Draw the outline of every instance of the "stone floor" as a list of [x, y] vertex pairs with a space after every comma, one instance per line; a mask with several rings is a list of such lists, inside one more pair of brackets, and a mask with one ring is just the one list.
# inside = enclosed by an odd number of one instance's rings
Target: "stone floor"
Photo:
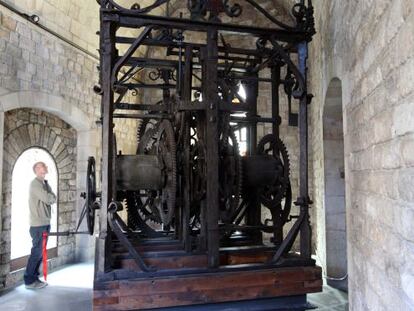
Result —
[[329, 286], [323, 286], [323, 292], [308, 295], [308, 301], [312, 304], [318, 307], [318, 308], [314, 310], [320, 311], [348, 311], [348, 296], [346, 292], [340, 291]]
[[92, 310], [93, 265], [88, 263], [86, 264], [79, 264], [68, 266], [55, 272], [50, 274], [47, 279], [49, 285], [46, 288], [38, 290], [28, 290], [22, 285], [5, 294], [0, 297], [0, 311], [88, 311]]
[[[92, 310], [92, 302], [93, 264], [79, 264], [68, 266], [49, 275], [48, 280], [49, 286], [44, 289], [38, 290], [28, 290], [22, 285], [6, 293], [0, 293], [0, 311], [47, 311], [51, 310], [64, 311], [88, 311]], [[347, 294], [325, 285], [322, 293], [308, 295], [308, 301], [318, 307], [316, 310], [321, 311], [343, 311], [348, 310]]]

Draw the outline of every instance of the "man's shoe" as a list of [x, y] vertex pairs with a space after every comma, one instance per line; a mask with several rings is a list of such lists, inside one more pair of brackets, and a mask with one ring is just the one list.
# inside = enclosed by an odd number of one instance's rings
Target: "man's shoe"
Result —
[[24, 286], [26, 287], [24, 288], [29, 289], [39, 289], [44, 288], [47, 284], [44, 283], [40, 281], [36, 281], [32, 283]]
[[39, 280], [36, 281], [45, 285], [43, 286], [47, 286], [49, 284], [47, 282]]

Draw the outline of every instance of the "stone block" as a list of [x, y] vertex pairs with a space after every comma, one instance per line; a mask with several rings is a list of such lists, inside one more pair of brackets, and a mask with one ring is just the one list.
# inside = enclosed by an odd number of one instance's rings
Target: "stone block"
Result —
[[16, 32], [20, 34], [20, 39], [23, 39], [23, 37], [29, 39], [31, 39], [31, 30], [29, 26], [26, 23], [18, 22], [16, 26]]
[[414, 243], [414, 231], [412, 227], [414, 222], [414, 205], [410, 204], [405, 205], [396, 203], [394, 209], [395, 207], [395, 220], [396, 218], [395, 224], [396, 232], [400, 233], [403, 239]]
[[18, 130], [20, 134], [21, 140], [23, 144], [26, 148], [29, 147], [30, 147], [30, 137], [28, 132], [28, 128], [27, 126], [23, 126], [15, 130]]
[[398, 84], [398, 88], [400, 97], [403, 98], [409, 94], [413, 92], [413, 87], [410, 83], [414, 78], [414, 58], [411, 58], [405, 62], [402, 66], [401, 65], [399, 71]]
[[[3, 276], [9, 273], [10, 271], [10, 267], [9, 263], [0, 263], [0, 276]], [[5, 251], [2, 251], [2, 253], [10, 253], [10, 249], [7, 250], [4, 248], [1, 249]], [[8, 243], [9, 245], [11, 244], [9, 243]]]
[[407, 202], [414, 202], [414, 168], [410, 168], [406, 169], [403, 169], [399, 170], [398, 178], [397, 182], [398, 188], [398, 195], [400, 200], [403, 200]]
[[19, 40], [19, 47], [25, 50], [32, 51], [35, 49], [36, 45], [36, 43], [32, 40], [29, 38], [25, 37], [21, 37]]
[[[405, 102], [400, 105], [398, 105], [395, 109], [393, 116], [392, 130], [394, 135], [399, 135], [397, 136], [404, 135], [410, 133], [414, 133], [414, 124], [413, 120], [414, 116], [414, 96], [412, 96], [405, 101]], [[414, 65], [411, 69], [414, 71]], [[413, 72], [413, 81], [414, 81], [414, 73]], [[413, 89], [414, 91], [414, 86]]]
[[32, 74], [29, 72], [25, 70], [24, 71], [18, 70], [17, 73], [17, 78], [25, 81], [31, 81], [32, 79]]
[[373, 162], [373, 167], [377, 169], [387, 169], [398, 168], [402, 165], [402, 161], [400, 149], [400, 143], [397, 139], [380, 144], [376, 145], [373, 148], [374, 161]]
[[376, 116], [371, 120], [371, 124], [374, 124], [373, 129], [374, 128], [373, 132], [374, 136], [366, 137], [366, 140], [371, 142], [378, 143], [386, 141], [392, 138], [393, 134], [392, 132], [394, 111], [390, 109], [388, 109], [388, 110]]
[[9, 16], [3, 16], [2, 19], [2, 25], [6, 28], [12, 31], [14, 31], [16, 30], [17, 22], [16, 20]]
[[9, 36], [9, 43], [14, 45], [16, 46], [20, 45], [19, 44], [20, 35], [16, 32], [11, 32]]
[[403, 48], [397, 48], [397, 55], [398, 63], [400, 64], [405, 62], [408, 58], [412, 57], [412, 52], [414, 49], [414, 42], [412, 39], [412, 35], [414, 32], [414, 25], [413, 18], [411, 15], [411, 18], [407, 19], [404, 24], [400, 29], [397, 35], [397, 42], [395, 46], [398, 47], [405, 47]]
[[15, 57], [20, 58], [22, 54], [22, 53], [21, 49], [17, 47], [18, 46], [10, 42], [6, 45], [6, 49], [5, 54], [9, 56], [7, 57]]
[[403, 13], [404, 9], [402, 6], [402, 1], [391, 1], [390, 6], [385, 15], [386, 20], [384, 21], [386, 24], [387, 29], [386, 34], [386, 38], [385, 38], [387, 43], [390, 42], [393, 37], [397, 35], [397, 34], [400, 30], [400, 28], [404, 22]]
[[1, 29], [0, 31], [0, 51], [3, 51], [1, 52], [5, 51], [6, 47], [6, 41], [7, 43], [6, 39], [3, 39], [1, 33]]
[[410, 135], [405, 137], [401, 140], [400, 147], [400, 153], [404, 162], [405, 166], [414, 166], [414, 135]]
[[[2, 220], [2, 230], [11, 230], [11, 218], [10, 216], [8, 217], [4, 217]], [[7, 248], [4, 252], [0, 252], [3, 253], [7, 251]], [[8, 251], [10, 251], [9, 249]]]
[[[9, 67], [6, 65], [8, 64], [0, 63], [0, 74], [5, 75], [7, 75], [9, 70]], [[0, 51], [2, 50], [0, 47]]]
[[44, 131], [45, 133], [43, 126], [42, 127], [38, 124], [35, 124], [33, 128], [34, 128], [34, 132], [35, 142], [39, 143], [40, 147], [41, 146], [43, 145]]

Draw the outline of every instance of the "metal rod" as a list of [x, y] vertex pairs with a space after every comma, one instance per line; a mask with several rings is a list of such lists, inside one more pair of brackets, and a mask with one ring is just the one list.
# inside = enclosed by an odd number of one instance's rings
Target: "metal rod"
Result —
[[[188, 225], [190, 222], [191, 197], [190, 196], [191, 189], [190, 178], [191, 173], [190, 154], [190, 125], [188, 121], [189, 116], [189, 112], [185, 112], [182, 121], [185, 125], [182, 125], [183, 130], [184, 150], [184, 198], [184, 202], [182, 218], [182, 228], [184, 247], [187, 253], [191, 251], [191, 244], [190, 229]], [[193, 49], [190, 45], [185, 48], [185, 59], [184, 74], [183, 78], [184, 82], [182, 96], [183, 101], [190, 102], [191, 100], [192, 76], [192, 67]]]
[[300, 251], [302, 256], [311, 259], [311, 230], [309, 218], [309, 205], [308, 182], [308, 107], [308, 99], [306, 91], [306, 61], [308, 56], [307, 43], [303, 41], [299, 46], [299, 70], [303, 78], [304, 84], [304, 94], [300, 100], [299, 115], [299, 126], [300, 148], [300, 164], [299, 162], [300, 176], [299, 189], [300, 197], [298, 200], [300, 207], [300, 212], [304, 218], [304, 222], [301, 227], [300, 240]]
[[35, 17], [41, 18], [36, 15], [31, 15], [31, 16], [27, 14], [22, 12], [16, 8], [6, 2], [2, 0], [0, 0], [0, 5], [6, 8], [16, 14], [22, 17], [34, 25], [40, 28], [45, 31], [61, 40], [75, 48], [81, 51], [91, 57], [97, 60], [99, 60], [99, 56], [96, 55], [92, 53], [66, 38], [40, 23], [35, 21]]
[[114, 112], [113, 116], [114, 120], [115, 118], [124, 119], [169, 119], [171, 116], [167, 114], [115, 114]]
[[266, 118], [258, 116], [257, 117], [253, 116], [247, 117], [249, 116], [243, 117], [239, 117], [231, 116], [230, 120], [231, 122], [250, 123], [279, 123], [280, 120], [278, 119], [270, 118]]
[[161, 83], [159, 84], [152, 84], [134, 83], [125, 83], [123, 84], [118, 85], [122, 87], [124, 87], [123, 86], [128, 88], [129, 89], [141, 88], [152, 89], [172, 89], [176, 88], [176, 85], [170, 84]]
[[111, 202], [108, 207], [109, 217], [109, 223], [110, 227], [115, 234], [118, 239], [124, 247], [125, 247], [140, 269], [145, 272], [155, 272], [155, 269], [151, 269], [148, 267], [139, 253], [128, 239], [123, 233], [120, 226], [116, 220], [118, 215], [116, 214], [117, 208], [117, 202]]
[[119, 103], [115, 105], [115, 109], [125, 110], [152, 111], [167, 111], [168, 109], [169, 108], [165, 105], [161, 105], [153, 104], [155, 105], [147, 104], [135, 104], [123, 103]]

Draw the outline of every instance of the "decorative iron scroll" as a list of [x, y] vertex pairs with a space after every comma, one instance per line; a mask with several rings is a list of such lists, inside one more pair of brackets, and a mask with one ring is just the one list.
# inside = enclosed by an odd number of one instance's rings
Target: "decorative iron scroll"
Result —
[[155, 81], [161, 79], [165, 81], [171, 80], [176, 81], [176, 77], [173, 70], [169, 69], [156, 69], [156, 71], [150, 71], [148, 74], [148, 76], [150, 80]]
[[[305, 0], [300, 0], [300, 2], [293, 5], [292, 10], [292, 14], [296, 20], [296, 25], [294, 26], [289, 25], [282, 22], [273, 16], [264, 8], [254, 0], [244, 0], [272, 23], [283, 29], [293, 31], [304, 31], [309, 33], [310, 37], [316, 33], [315, 28], [315, 23], [313, 15], [314, 11], [312, 0], [308, 0], [305, 6]], [[193, 19], [202, 19], [210, 12], [209, 20], [220, 21], [214, 17], [217, 17], [220, 13], [224, 13], [230, 17], [239, 17], [243, 11], [243, 7], [238, 3], [232, 4], [230, 0], [187, 0], [187, 7]], [[168, 3], [170, 0], [157, 0], [152, 4], [142, 8], [138, 3], [134, 3], [129, 9], [117, 3], [116, 0], [96, 0], [103, 8], [117, 9], [123, 11], [134, 13], [144, 14], [148, 13], [164, 4]]]
[[238, 4], [237, 3], [231, 6], [229, 3], [229, 0], [223, 0], [223, 3], [226, 14], [231, 17], [237, 17], [241, 15], [242, 11], [242, 7]]
[[153, 4], [146, 6], [148, 7], [141, 8], [141, 7], [138, 3], [134, 3], [131, 7], [132, 8], [128, 9], [118, 4], [113, 0], [106, 0], [105, 2], [109, 3], [110, 4], [115, 8], [119, 10], [126, 11], [132, 11], [136, 13], [140, 13], [143, 14], [151, 12], [154, 9], [168, 2], [170, 0], [156, 0]]
[[293, 97], [296, 98], [302, 98], [306, 93], [306, 86], [305, 79], [303, 75], [298, 68], [293, 62], [285, 51], [283, 47], [279, 45], [279, 44], [273, 36], [269, 39], [275, 49], [282, 59], [288, 66], [289, 69], [292, 73], [296, 81], [295, 88], [292, 93]]

